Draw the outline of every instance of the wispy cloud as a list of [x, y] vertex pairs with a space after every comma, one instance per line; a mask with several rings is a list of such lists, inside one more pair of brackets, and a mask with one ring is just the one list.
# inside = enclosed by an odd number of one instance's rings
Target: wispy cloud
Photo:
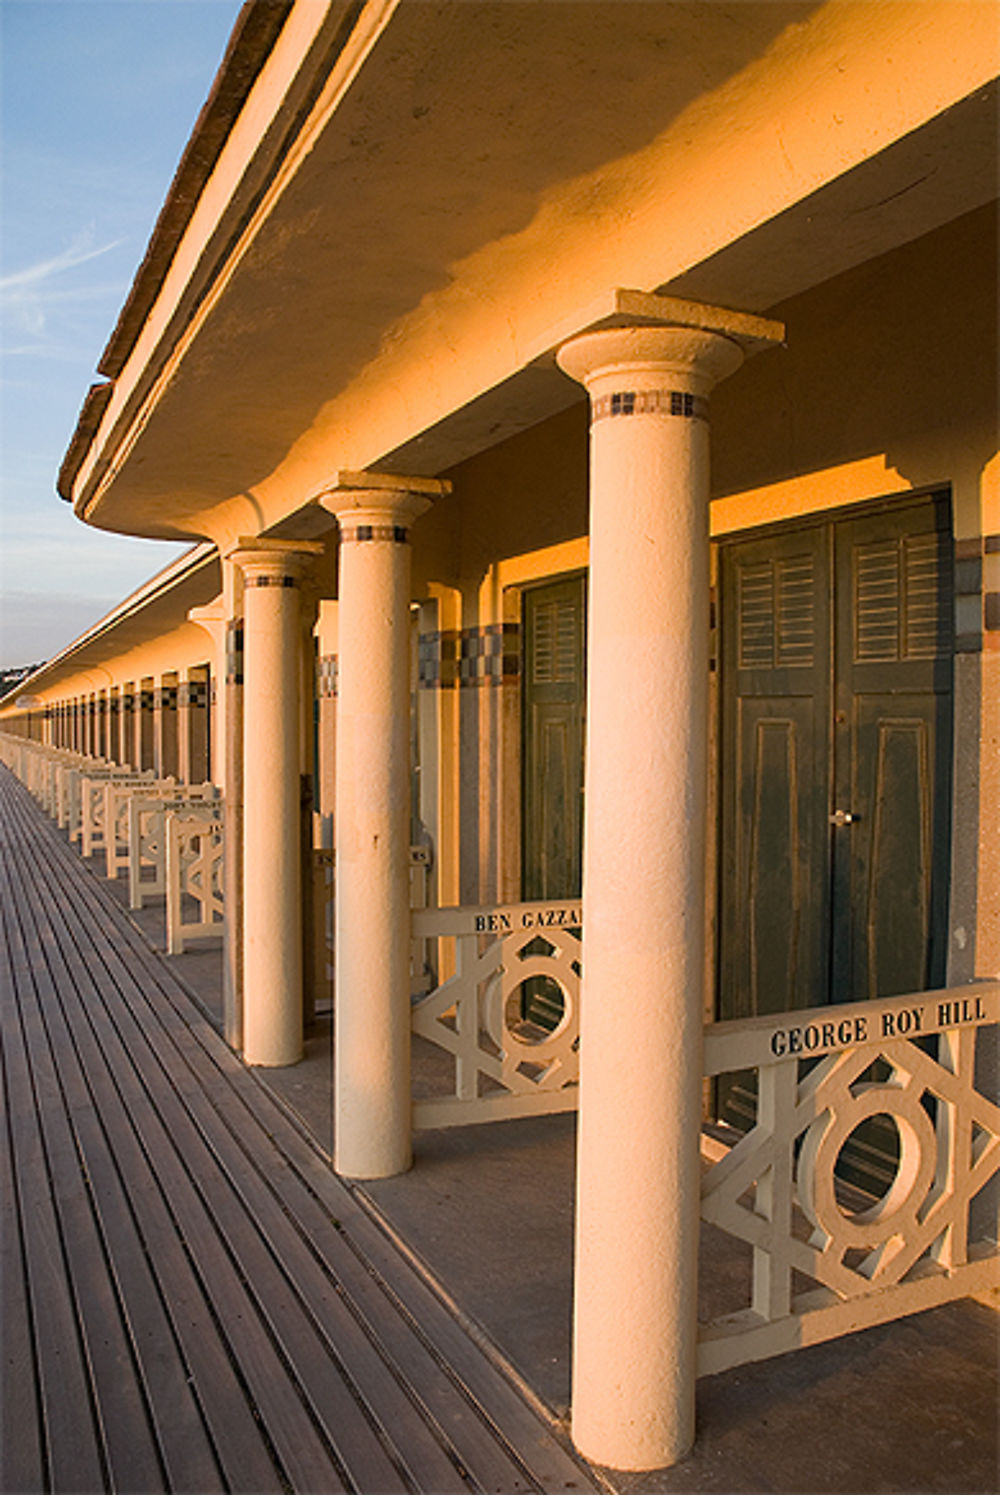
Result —
[[0, 295], [15, 294], [25, 288], [34, 288], [71, 268], [104, 255], [117, 247], [122, 241], [116, 240], [94, 249], [84, 247], [85, 242], [89, 240], [89, 234], [80, 237], [60, 254], [39, 262], [24, 269], [0, 277]]
[[47, 332], [47, 308], [58, 304], [77, 303], [99, 299], [105, 288], [88, 286], [60, 287], [58, 280], [82, 265], [102, 257], [117, 248], [122, 241], [116, 240], [94, 247], [90, 230], [77, 236], [62, 252], [15, 271], [0, 276], [0, 307], [17, 330], [31, 340], [25, 347], [8, 337], [4, 338], [6, 355], [45, 351], [44, 342]]

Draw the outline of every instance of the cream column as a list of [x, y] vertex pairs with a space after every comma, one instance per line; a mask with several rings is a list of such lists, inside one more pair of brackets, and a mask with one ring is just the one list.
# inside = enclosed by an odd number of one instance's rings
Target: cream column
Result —
[[[206, 728], [211, 743], [207, 776], [213, 783], [224, 791], [226, 783], [227, 688], [228, 665], [227, 654], [228, 617], [224, 599], [211, 604], [189, 610], [188, 619], [202, 628], [209, 636], [212, 646], [206, 689], [206, 708], [209, 723]], [[233, 566], [222, 563], [229, 571], [238, 571]], [[242, 610], [242, 588], [238, 607]], [[238, 624], [242, 631], [242, 616]]]
[[339, 520], [340, 532], [336, 822], [336, 942], [334, 1120], [334, 1167], [346, 1177], [387, 1177], [407, 1170], [411, 1160], [410, 1002], [409, 967], [409, 684], [410, 524], [450, 487], [441, 481], [363, 473], [339, 473], [334, 489], [319, 500]]
[[[700, 1179], [699, 1150], [705, 948], [704, 913], [709, 595], [707, 394], [715, 382], [736, 370], [744, 358], [738, 338], [699, 325], [620, 327], [582, 334], [562, 347], [557, 358], [564, 371], [586, 385], [591, 401], [591, 489], [587, 731], [583, 901], [584, 930], [576, 1244], [573, 1437], [582, 1453], [597, 1463], [628, 1470], [653, 1469], [679, 1460], [693, 1442]], [[717, 327], [728, 314], [740, 325], [758, 319], [688, 307]]]
[[131, 749], [132, 733], [133, 686], [131, 682], [121, 685], [119, 699], [118, 742], [118, 761], [124, 765], [132, 764], [133, 754]]
[[242, 1047], [246, 1063], [280, 1067], [301, 1059], [303, 1028], [302, 1001], [301, 869], [299, 790], [300, 721], [299, 710], [299, 583], [306, 565], [324, 549], [321, 543], [243, 539], [229, 558], [242, 569], [244, 580], [244, 661], [243, 982]]
[[181, 668], [178, 672], [178, 681], [176, 689], [177, 757], [177, 777], [181, 784], [188, 785], [193, 782], [191, 768], [192, 707], [191, 702], [191, 671], [187, 668]]
[[223, 592], [216, 602], [190, 610], [187, 617], [205, 630], [213, 643], [209, 687], [212, 718], [210, 779], [222, 791], [226, 855], [223, 862], [223, 898], [225, 913], [223, 936], [223, 1030], [227, 1042], [236, 1050], [242, 1049], [242, 899], [243, 745], [243, 583], [240, 568], [226, 558], [222, 559]]

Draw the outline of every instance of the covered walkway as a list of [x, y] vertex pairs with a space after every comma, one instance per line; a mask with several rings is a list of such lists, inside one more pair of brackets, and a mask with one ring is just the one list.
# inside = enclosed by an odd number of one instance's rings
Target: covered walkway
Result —
[[0, 770], [0, 899], [4, 942], [0, 983], [4, 1104], [2, 1187], [3, 1396], [0, 1484], [5, 1491], [406, 1491], [550, 1491], [591, 1486], [585, 1470], [465, 1332], [252, 1074], [235, 1058], [160, 959], [5, 768]]

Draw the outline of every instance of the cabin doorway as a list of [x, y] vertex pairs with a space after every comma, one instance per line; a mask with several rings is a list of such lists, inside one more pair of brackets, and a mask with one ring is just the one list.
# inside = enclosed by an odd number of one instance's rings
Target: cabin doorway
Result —
[[[953, 550], [949, 498], [944, 494], [776, 527], [720, 544], [720, 816], [717, 1011], [722, 1020], [931, 989], [945, 982], [950, 842], [953, 670]], [[753, 1099], [735, 1076], [719, 1087], [722, 1118], [746, 1125], [753, 1117]]]

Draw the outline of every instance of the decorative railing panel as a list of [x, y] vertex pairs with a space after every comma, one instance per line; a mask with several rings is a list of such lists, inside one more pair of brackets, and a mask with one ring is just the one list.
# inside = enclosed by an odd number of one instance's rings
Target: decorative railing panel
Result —
[[127, 857], [130, 909], [139, 910], [147, 899], [167, 895], [166, 850], [167, 846], [166, 817], [170, 812], [183, 812], [191, 807], [192, 801], [215, 798], [214, 786], [193, 786], [192, 790], [176, 789], [169, 797], [132, 794], [127, 801]]
[[[709, 1373], [844, 1334], [998, 1284], [997, 1261], [988, 1242], [970, 1241], [970, 1205], [1000, 1167], [1000, 1108], [976, 1087], [977, 1036], [1000, 1019], [1000, 982], [713, 1026], [706, 1031], [706, 1075], [757, 1069], [757, 1123], [704, 1175], [702, 1218], [752, 1248], [747, 1307], [703, 1327], [698, 1372]], [[838, 1180], [837, 1163], [849, 1138], [874, 1116], [889, 1117], [898, 1136], [898, 1161], [887, 1190], [875, 1203]]]
[[[190, 942], [221, 935], [224, 923], [223, 886], [223, 863], [224, 843], [222, 819], [204, 810], [198, 812], [188, 809], [168, 812], [165, 819], [166, 865], [166, 910], [167, 954], [181, 954]], [[195, 917], [189, 917], [192, 903]]]
[[[336, 853], [331, 847], [313, 849], [313, 912], [315, 936], [315, 980], [317, 992], [332, 989], [335, 970], [335, 919]], [[429, 849], [423, 846], [412, 846], [410, 850], [410, 907], [414, 910], [424, 909], [426, 905], [431, 856]], [[429, 942], [423, 938], [414, 938], [411, 945], [410, 988], [412, 995], [422, 994], [428, 991], [432, 983], [427, 951]]]
[[[96, 775], [82, 775], [79, 781], [81, 854], [86, 858], [108, 847], [108, 818], [109, 792], [116, 788], [131, 792], [141, 792], [144, 786], [148, 791], [155, 782], [152, 770], [136, 773], [123, 769], [105, 770]], [[166, 793], [174, 788], [173, 778], [159, 782], [156, 787]]]
[[575, 1109], [577, 1103], [581, 916], [578, 903], [529, 903], [500, 908], [460, 908], [414, 912], [412, 926], [414, 938], [453, 943], [454, 974], [413, 1006], [413, 1031], [452, 1059], [450, 1091], [414, 1099], [414, 1122], [419, 1128], [441, 1127]]
[[196, 785], [177, 786], [172, 776], [159, 780], [137, 778], [108, 781], [104, 787], [105, 802], [103, 816], [102, 837], [105, 853], [105, 873], [108, 878], [116, 878], [120, 871], [129, 869], [129, 802], [134, 796], [146, 800], [155, 795], [178, 801], [212, 801], [218, 798], [218, 788], [209, 782]]
[[[102, 784], [114, 778], [133, 777], [132, 770], [106, 764], [101, 760], [87, 760], [85, 766], [69, 769], [65, 776], [64, 793], [66, 797], [66, 825], [71, 843], [79, 841], [83, 844], [87, 824], [91, 814], [91, 804], [100, 802]], [[146, 777], [153, 779], [153, 770], [147, 770]]]

